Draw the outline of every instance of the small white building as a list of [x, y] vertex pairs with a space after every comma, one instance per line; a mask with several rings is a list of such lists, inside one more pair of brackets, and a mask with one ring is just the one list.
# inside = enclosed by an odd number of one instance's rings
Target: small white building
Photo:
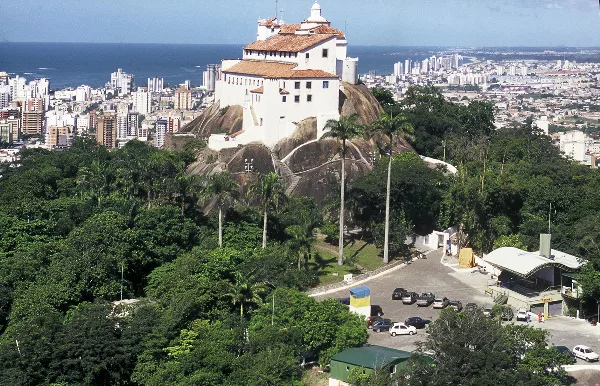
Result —
[[319, 3], [312, 5], [310, 17], [299, 24], [280, 24], [277, 19], [259, 20], [256, 41], [244, 47], [242, 60], [224, 60], [215, 85], [215, 98], [222, 108], [238, 104], [243, 107], [243, 129], [234, 135], [210, 135], [209, 147], [216, 150], [259, 141], [270, 147], [275, 145], [279, 140], [292, 135], [298, 122], [310, 117], [317, 117], [318, 137], [322, 135], [327, 119], [339, 119], [339, 100], [340, 80], [353, 84], [358, 83], [358, 58], [347, 58], [347, 42], [342, 31], [332, 28], [329, 21], [322, 16]]

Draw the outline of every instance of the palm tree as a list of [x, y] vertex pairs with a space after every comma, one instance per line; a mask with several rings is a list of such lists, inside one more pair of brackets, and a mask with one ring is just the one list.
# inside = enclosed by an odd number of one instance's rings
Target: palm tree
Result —
[[101, 207], [101, 203], [106, 189], [109, 184], [109, 180], [112, 172], [112, 165], [106, 162], [101, 162], [98, 160], [93, 160], [91, 164], [80, 168], [77, 175], [77, 184], [82, 189], [82, 193], [88, 193], [93, 197], [95, 196], [98, 202], [98, 206]]
[[222, 248], [222, 237], [223, 207], [226, 204], [234, 201], [238, 197], [239, 191], [239, 186], [230, 173], [225, 171], [221, 173], [215, 174], [205, 179], [201, 194], [203, 198], [216, 198], [216, 203], [219, 211], [218, 216], [219, 225], [218, 238], [219, 247]]
[[339, 236], [339, 242], [338, 265], [343, 265], [344, 231], [344, 206], [345, 184], [345, 161], [347, 149], [346, 146], [346, 141], [359, 135], [363, 132], [363, 126], [357, 122], [357, 115], [355, 114], [348, 118], [342, 117], [338, 120], [328, 120], [323, 130], [328, 130], [323, 137], [329, 137], [336, 138], [342, 142], [341, 154], [342, 154], [341, 186], [340, 203]]
[[256, 304], [260, 304], [262, 301], [261, 295], [265, 294], [266, 288], [266, 284], [258, 282], [252, 283], [246, 278], [239, 273], [235, 273], [235, 283], [229, 282], [226, 285], [224, 296], [230, 299], [233, 306], [240, 306], [240, 317], [243, 318], [245, 306], [250, 306]]
[[280, 177], [275, 172], [271, 172], [265, 175], [258, 173], [258, 181], [250, 187], [249, 194], [259, 200], [264, 214], [263, 225], [262, 249], [266, 248], [267, 232], [267, 221], [268, 209], [272, 206], [278, 206], [280, 198], [282, 198], [284, 193], [284, 187]]
[[178, 197], [179, 203], [180, 205], [181, 215], [184, 216], [185, 210], [185, 204], [188, 199], [193, 195], [193, 190], [197, 185], [198, 179], [198, 175], [191, 175], [187, 173], [185, 162], [181, 162], [177, 167], [177, 173], [173, 180], [173, 184], [174, 192]]
[[387, 136], [389, 140], [385, 154], [389, 156], [387, 178], [386, 202], [385, 219], [384, 244], [384, 263], [389, 263], [389, 233], [390, 201], [391, 179], [391, 173], [393, 154], [393, 141], [395, 137], [399, 136], [410, 139], [414, 139], [414, 129], [404, 115], [396, 115], [396, 117], [390, 116], [392, 115], [383, 114], [378, 121], [373, 123], [373, 129], [378, 133]]

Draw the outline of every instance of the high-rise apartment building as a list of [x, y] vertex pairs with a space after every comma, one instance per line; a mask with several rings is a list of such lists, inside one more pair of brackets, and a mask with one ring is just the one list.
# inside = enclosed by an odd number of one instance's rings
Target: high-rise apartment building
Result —
[[10, 124], [9, 124], [5, 121], [0, 121], [0, 142], [8, 143], [12, 143], [13, 141], [12, 129]]
[[403, 66], [402, 62], [398, 62], [394, 64], [394, 70], [393, 74], [395, 77], [399, 77], [402, 76], [403, 72]]
[[45, 143], [48, 149], [52, 149], [55, 147], [69, 146], [71, 144], [74, 131], [73, 126], [59, 126], [61, 127], [53, 126], [49, 126], [46, 131], [45, 139]]
[[161, 119], [156, 121], [156, 124], [155, 129], [156, 127], [155, 145], [156, 147], [160, 147], [164, 146], [166, 134], [168, 126], [168, 121], [163, 119]]
[[128, 126], [129, 122], [128, 115], [127, 113], [124, 114], [120, 113], [118, 114], [117, 115], [117, 138], [120, 139], [125, 139], [128, 135]]
[[98, 116], [97, 120], [96, 137], [98, 143], [103, 145], [110, 149], [111, 149], [116, 147], [117, 129], [117, 118], [115, 114], [109, 113], [105, 113]]
[[460, 63], [460, 58], [459, 54], [456, 53], [452, 55], [451, 61], [451, 67], [456, 69], [459, 67]]
[[82, 85], [76, 88], [76, 102], [84, 102], [89, 100], [91, 96], [91, 90], [90, 86], [84, 85]]
[[15, 78], [11, 78], [8, 83], [10, 88], [11, 100], [24, 100], [27, 98], [26, 79], [17, 75], [16, 74]]
[[6, 84], [0, 84], [0, 109], [2, 109], [8, 107], [11, 100], [11, 98], [10, 87]]
[[148, 84], [147, 91], [151, 93], [155, 92], [159, 93], [163, 91], [164, 87], [164, 82], [163, 78], [153, 77], [155, 78], [148, 78]]
[[137, 129], [139, 125], [139, 114], [136, 112], [130, 112], [128, 115], [128, 136], [136, 136], [137, 134]]
[[172, 117], [168, 117], [168, 121], [167, 130], [168, 133], [178, 133], [181, 127], [181, 120], [180, 118]]
[[421, 73], [425, 74], [429, 72], [429, 59], [425, 58], [421, 63]]
[[43, 112], [39, 111], [24, 111], [21, 115], [21, 128], [22, 134], [29, 135], [41, 135], [43, 126]]
[[133, 110], [143, 115], [146, 115], [152, 112], [151, 102], [152, 102], [151, 96], [150, 92], [140, 91], [139, 90], [133, 93]]
[[44, 110], [44, 100], [40, 98], [35, 98], [31, 99], [28, 99], [24, 105], [24, 109], [25, 111], [38, 112], [43, 112]]
[[406, 59], [404, 63], [404, 72], [405, 74], [409, 74], [411, 70], [411, 61], [410, 59]]
[[1, 72], [0, 73], [0, 84], [3, 84], [8, 85], [11, 78], [9, 74], [3, 71]]
[[121, 96], [130, 94], [133, 90], [134, 84], [134, 75], [125, 73], [120, 67], [116, 72], [111, 73], [111, 85], [112, 89], [116, 90], [119, 96]]
[[19, 141], [21, 138], [21, 121], [19, 118], [18, 114], [14, 114], [2, 119], [0, 119], [0, 123], [4, 123], [9, 125], [11, 129], [12, 139], [14, 141]]
[[220, 66], [216, 64], [211, 64], [207, 65], [207, 70], [203, 72], [203, 85], [206, 89], [206, 90], [210, 92], [214, 92], [216, 83], [217, 75], [218, 70]]
[[80, 115], [79, 115], [77, 120], [76, 123], [77, 132], [80, 133], [87, 133], [89, 129], [89, 121], [90, 115], [88, 114], [82, 114]]
[[177, 110], [192, 110], [192, 91], [188, 89], [183, 86], [179, 86], [181, 87], [175, 91], [174, 96], [174, 108]]

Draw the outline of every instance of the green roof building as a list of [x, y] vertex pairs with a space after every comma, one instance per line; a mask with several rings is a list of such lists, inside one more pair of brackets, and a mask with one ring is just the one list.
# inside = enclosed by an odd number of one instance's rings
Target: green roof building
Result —
[[412, 356], [412, 353], [380, 346], [372, 345], [356, 348], [351, 348], [343, 351], [332, 357], [330, 367], [330, 373], [329, 386], [349, 386], [348, 379], [353, 370], [356, 369], [363, 374], [371, 374], [376, 368], [387, 369], [391, 374], [395, 374], [402, 364]]

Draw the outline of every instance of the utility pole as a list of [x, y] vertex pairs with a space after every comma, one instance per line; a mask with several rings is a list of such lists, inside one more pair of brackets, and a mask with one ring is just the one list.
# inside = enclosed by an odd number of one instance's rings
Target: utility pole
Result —
[[552, 207], [552, 203], [550, 203], [549, 213], [548, 220], [548, 234], [551, 234], [551, 215]]
[[446, 141], [444, 140], [442, 140], [443, 150], [443, 160], [445, 163], [446, 157]]
[[274, 295], [273, 293], [272, 302], [272, 318], [271, 323], [273, 327], [274, 324], [274, 314], [275, 306]]
[[121, 266], [121, 280], [120, 297], [121, 302], [123, 299], [123, 281], [124, 277], [123, 273], [124, 269], [124, 265], [122, 263]]

